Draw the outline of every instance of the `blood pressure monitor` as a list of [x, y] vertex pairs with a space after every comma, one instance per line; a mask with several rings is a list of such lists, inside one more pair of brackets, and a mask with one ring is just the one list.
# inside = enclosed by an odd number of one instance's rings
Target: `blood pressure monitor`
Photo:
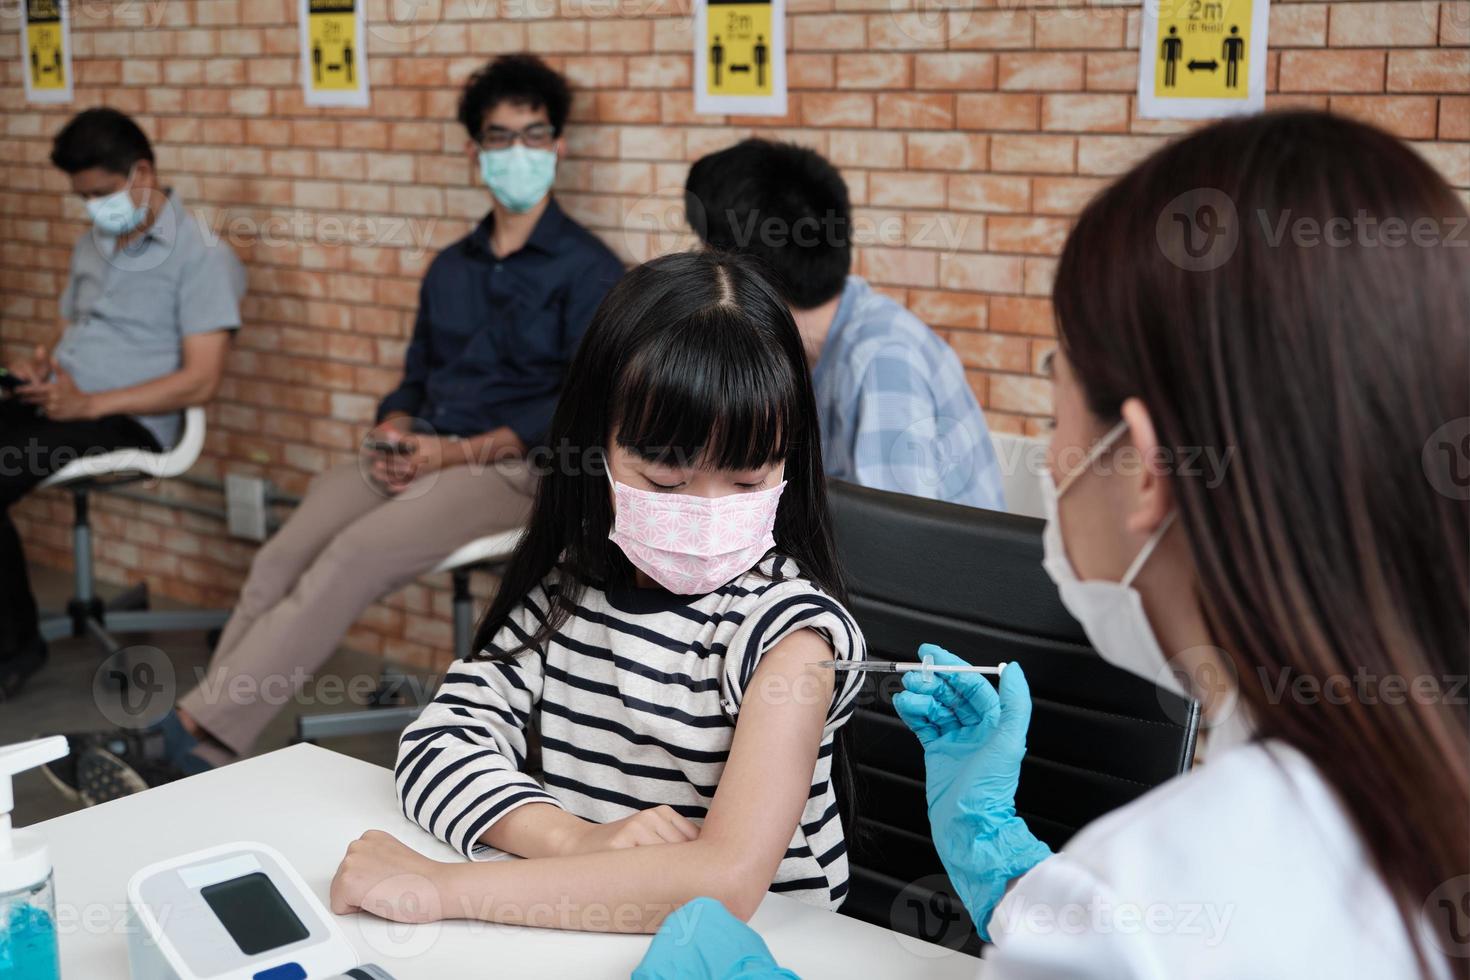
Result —
[[359, 964], [357, 954], [334, 919], [287, 860], [273, 848], [255, 842], [236, 842], [156, 863], [137, 872], [127, 885], [130, 915], [129, 958], [133, 980], [318, 980], [345, 973]]

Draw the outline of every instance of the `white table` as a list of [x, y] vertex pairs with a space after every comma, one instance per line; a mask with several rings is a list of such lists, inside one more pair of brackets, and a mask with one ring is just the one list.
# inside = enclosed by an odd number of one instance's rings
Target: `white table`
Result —
[[[235, 840], [256, 840], [276, 847], [291, 861], [326, 905], [331, 878], [349, 842], [370, 828], [388, 831], [426, 855], [449, 861], [456, 853], [402, 817], [389, 770], [314, 746], [298, 745], [133, 796], [34, 825], [50, 842], [54, 859], [62, 972], [69, 980], [100, 980], [127, 977], [126, 882], [136, 869], [160, 859]], [[569, 932], [457, 921], [407, 927], [360, 913], [341, 920], [364, 962], [376, 962], [402, 980], [490, 977], [627, 978], [647, 948], [648, 937]], [[809, 980], [828, 977], [933, 978], [975, 980], [981, 969], [979, 960], [773, 894], [768, 896], [752, 921], [780, 963]]]

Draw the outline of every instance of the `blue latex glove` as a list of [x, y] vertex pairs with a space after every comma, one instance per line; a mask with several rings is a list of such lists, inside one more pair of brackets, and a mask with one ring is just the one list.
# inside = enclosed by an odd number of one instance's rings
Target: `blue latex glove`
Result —
[[681, 907], [668, 917], [655, 935], [643, 959], [632, 974], [632, 980], [790, 980], [801, 980], [796, 974], [777, 965], [759, 934], [727, 911], [721, 903], [711, 898], [697, 898]]
[[[892, 699], [898, 715], [918, 737], [925, 752], [926, 792], [934, 842], [945, 868], [984, 940], [990, 941], [988, 926], [991, 913], [1004, 895], [1006, 885], [1052, 854], [1049, 848], [1034, 837], [1015, 811], [1015, 797], [1031, 712], [1029, 687], [1018, 663], [1006, 665], [999, 680], [999, 694], [981, 674], [910, 671], [903, 675], [904, 690]], [[936, 664], [962, 665], [966, 662], [935, 645], [920, 646], [919, 656]]]

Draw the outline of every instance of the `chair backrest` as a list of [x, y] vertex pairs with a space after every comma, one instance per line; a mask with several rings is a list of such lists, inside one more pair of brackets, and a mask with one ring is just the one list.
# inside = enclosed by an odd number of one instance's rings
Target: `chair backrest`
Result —
[[206, 416], [204, 407], [186, 408], [180, 439], [173, 448], [160, 452], [154, 452], [142, 449], [124, 449], [82, 456], [63, 467], [44, 480], [41, 487], [54, 487], [100, 477], [128, 475], [156, 478], [171, 478], [187, 472], [199, 458], [205, 442]]
[[991, 439], [1001, 473], [1007, 513], [1040, 518], [1044, 517], [1039, 475], [1041, 466], [1045, 465], [1046, 440], [1033, 437], [991, 432]]
[[[833, 483], [831, 494], [838, 549], [850, 590], [851, 609], [867, 639], [870, 657], [912, 661], [921, 642], [933, 642], [976, 664], [1022, 663], [1033, 694], [1034, 708], [1016, 807], [1034, 834], [1058, 850], [1081, 827], [1189, 768], [1198, 726], [1198, 706], [1105, 663], [1089, 645], [1079, 624], [1067, 613], [1041, 565], [1041, 520]], [[891, 698], [902, 687], [896, 674], [869, 678], [849, 732], [856, 773], [857, 824], [850, 836], [851, 887], [843, 911], [849, 915], [957, 948], [978, 949], [978, 942], [933, 847], [926, 809], [922, 752], [917, 741], [892, 711]]]

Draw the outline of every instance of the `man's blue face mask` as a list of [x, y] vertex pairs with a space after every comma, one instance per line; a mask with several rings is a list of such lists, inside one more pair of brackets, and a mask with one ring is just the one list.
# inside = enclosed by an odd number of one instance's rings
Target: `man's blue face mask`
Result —
[[555, 177], [556, 165], [556, 152], [550, 149], [532, 149], [518, 143], [504, 149], [482, 150], [479, 154], [480, 171], [483, 181], [498, 201], [512, 212], [523, 213], [535, 206], [548, 192]]

